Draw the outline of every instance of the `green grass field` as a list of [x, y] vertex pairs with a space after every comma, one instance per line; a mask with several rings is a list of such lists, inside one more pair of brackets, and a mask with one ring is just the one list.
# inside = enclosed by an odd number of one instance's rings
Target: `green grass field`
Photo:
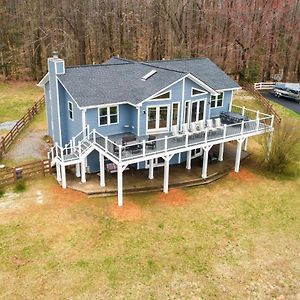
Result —
[[30, 106], [43, 95], [43, 89], [37, 87], [35, 82], [0, 82], [0, 123], [13, 120], [16, 120], [22, 117]]
[[[0, 298], [7, 299], [220, 299], [300, 299], [300, 178], [298, 173], [292, 171], [288, 176], [267, 174], [260, 165], [261, 151], [256, 139], [249, 139], [250, 158], [243, 162], [239, 174], [232, 173], [228, 176], [209, 185], [170, 192], [170, 198], [162, 198], [161, 193], [141, 194], [125, 196], [123, 209], [116, 208], [116, 198], [89, 198], [75, 191], [61, 189], [53, 177], [37, 178], [26, 182], [27, 189], [22, 193], [14, 193], [12, 187], [6, 189], [6, 194], [0, 198]], [[239, 95], [234, 102], [255, 108], [258, 104]], [[300, 117], [278, 106], [279, 113], [300, 123]], [[172, 197], [181, 198], [177, 203], [172, 201]]]

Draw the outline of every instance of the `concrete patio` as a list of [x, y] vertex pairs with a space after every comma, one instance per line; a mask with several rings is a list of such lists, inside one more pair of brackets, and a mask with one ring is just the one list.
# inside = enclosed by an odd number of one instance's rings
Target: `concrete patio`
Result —
[[[192, 160], [192, 168], [187, 171], [185, 163], [178, 165], [174, 165], [170, 166], [170, 171], [169, 188], [184, 187], [207, 184], [227, 175], [234, 165], [236, 150], [236, 145], [234, 142], [225, 144], [224, 161], [215, 163], [209, 164], [208, 169], [208, 176], [205, 180], [201, 176], [201, 165], [200, 158], [196, 158]], [[124, 194], [157, 191], [163, 191], [164, 167], [158, 167], [154, 169], [154, 179], [148, 179], [148, 169], [139, 170], [131, 169], [124, 172], [123, 182]], [[106, 187], [101, 187], [99, 183], [101, 178], [96, 174], [86, 174], [86, 182], [82, 183], [75, 175], [75, 169], [69, 169], [67, 175], [68, 187], [75, 190], [83, 192], [89, 195], [93, 195], [103, 197], [117, 195], [117, 173], [111, 174], [106, 172]], [[249, 156], [248, 152], [242, 151], [241, 159], [244, 159]], [[218, 147], [213, 147], [209, 153], [218, 153]]]

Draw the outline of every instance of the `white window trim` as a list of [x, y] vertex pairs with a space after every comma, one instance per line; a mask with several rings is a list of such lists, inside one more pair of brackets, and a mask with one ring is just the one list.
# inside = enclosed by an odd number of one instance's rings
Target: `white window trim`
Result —
[[[68, 101], [68, 116], [70, 120], [74, 121], [74, 107], [72, 102], [70, 101]], [[70, 116], [70, 112], [72, 112], [72, 119]], [[72, 108], [71, 109], [70, 111], [70, 105], [69, 107], [70, 103]]]
[[[191, 111], [191, 100], [187, 100], [185, 101], [184, 102], [184, 108], [183, 106], [184, 113], [182, 123], [185, 124], [190, 124], [190, 119], [191, 115], [190, 117]], [[187, 122], [183, 122], [186, 120], [186, 105], [188, 102], [188, 111]]]
[[170, 125], [173, 126], [173, 108], [174, 104], [177, 104], [178, 106], [177, 116], [177, 120], [176, 124], [178, 127], [179, 123], [180, 107], [180, 102], [173, 102], [171, 108], [171, 120]]
[[[159, 93], [161, 94], [156, 95], [152, 98], [149, 100], [159, 101], [164, 100], [168, 100], [172, 99], [172, 91], [171, 89], [166, 91]], [[165, 93], [170, 93], [170, 94], [169, 98], [165, 98], [155, 99], [158, 97], [164, 94], [167, 94]]]
[[[168, 104], [163, 104], [159, 105], [155, 105], [147, 106], [146, 111], [146, 133], [155, 133], [155, 132], [159, 133], [168, 132], [170, 121], [170, 105]], [[166, 127], [161, 128], [157, 128], [157, 126], [159, 123], [159, 118], [158, 118], [160, 109], [156, 109], [162, 107], [167, 107], [167, 123]], [[155, 108], [156, 110], [156, 128], [152, 129], [149, 129], [148, 126], [148, 112], [149, 108]]]
[[[211, 106], [212, 101], [212, 97], [218, 97], [216, 96], [212, 96], [211, 94], [210, 99], [210, 108], [212, 109], [219, 108], [224, 106], [224, 92], [220, 92], [222, 93], [222, 99], [215, 99], [215, 106]], [[217, 106], [217, 102], [220, 100], [222, 100], [222, 104], [221, 106]]]
[[[204, 100], [206, 99], [196, 99], [198, 100], [193, 100], [191, 105], [190, 112], [190, 123], [200, 122], [199, 118], [200, 102], [204, 102], [204, 104], [203, 109], [204, 107], [203, 114], [203, 119], [200, 120], [205, 120], [206, 101]], [[192, 121], [192, 107], [193, 103], [197, 103], [196, 114], [196, 121]]]
[[[202, 90], [194, 87], [192, 87], [191, 90], [191, 97], [197, 97], [198, 95], [198, 97], [203, 95], [208, 93], [207, 92], [207, 91]], [[201, 92], [201, 93], [194, 95], [193, 94], [193, 90], [195, 90]]]
[[[120, 114], [119, 109], [119, 105], [112, 104], [114, 105], [110, 105], [106, 106], [108, 105], [99, 106], [97, 112], [98, 110], [98, 126], [100, 127], [114, 125], [118, 125], [119, 123], [119, 118]], [[110, 108], [112, 107], [117, 107], [117, 122], [115, 123], [110, 123]], [[100, 112], [101, 108], [107, 108], [107, 124], [100, 124]]]

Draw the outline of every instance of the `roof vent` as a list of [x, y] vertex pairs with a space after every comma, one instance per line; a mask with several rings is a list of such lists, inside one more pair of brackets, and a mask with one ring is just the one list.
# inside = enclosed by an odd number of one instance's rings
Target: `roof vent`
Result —
[[158, 72], [155, 70], [151, 70], [151, 71], [147, 73], [147, 74], [143, 76], [141, 80], [144, 81], [145, 81], [155, 74], [156, 73]]

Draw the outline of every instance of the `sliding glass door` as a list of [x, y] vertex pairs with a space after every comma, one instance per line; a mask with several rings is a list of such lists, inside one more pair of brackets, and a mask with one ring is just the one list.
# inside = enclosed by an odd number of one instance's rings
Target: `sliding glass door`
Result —
[[184, 123], [190, 124], [191, 123], [197, 122], [204, 119], [205, 107], [205, 100], [197, 100], [195, 101], [187, 101], [185, 102], [185, 106]]

